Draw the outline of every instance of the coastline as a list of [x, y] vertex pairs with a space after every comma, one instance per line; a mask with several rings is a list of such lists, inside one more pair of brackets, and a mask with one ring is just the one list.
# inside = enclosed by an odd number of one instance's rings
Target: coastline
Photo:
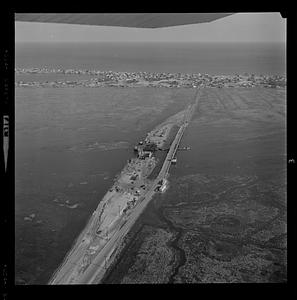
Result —
[[[153, 181], [147, 178], [155, 168], [158, 163], [153, 155], [144, 159], [134, 158], [130, 159], [121, 172], [115, 179], [112, 187], [107, 192], [99, 203], [97, 208], [90, 217], [85, 227], [76, 239], [60, 265], [53, 274], [48, 284], [54, 284], [62, 269], [66, 267], [71, 256], [79, 254], [81, 259], [76, 262], [77, 267], [71, 272], [72, 276], [69, 277], [68, 283], [75, 283], [77, 277], [79, 277], [91, 263], [93, 256], [99, 248], [103, 247], [110, 236], [120, 228], [128, 219], [130, 211], [151, 186]], [[148, 133], [145, 139], [147, 144], [154, 142], [160, 148], [164, 145], [174, 125], [180, 125], [187, 111], [188, 107], [168, 118]], [[131, 181], [131, 177], [136, 175], [140, 176], [138, 180]]]
[[[163, 73], [141, 72], [120, 72], [93, 70], [71, 69], [58, 69], [38, 68], [31, 68], [15, 68], [15, 87], [48, 87], [57, 88], [82, 86], [90, 88], [97, 88], [106, 86], [123, 88], [130, 87], [163, 87], [172, 88], [177, 87], [192, 88], [196, 88], [200, 86], [217, 88], [228, 87], [255, 87], [259, 86], [273, 88], [281, 88], [286, 86], [286, 75], [259, 75], [244, 73], [245, 74], [223, 75], [196, 74], [178, 73]], [[17, 80], [17, 75], [40, 76], [44, 74], [58, 74], [66, 77], [64, 80], [46, 80], [30, 81]], [[66, 80], [69, 75], [78, 77], [70, 80]]]

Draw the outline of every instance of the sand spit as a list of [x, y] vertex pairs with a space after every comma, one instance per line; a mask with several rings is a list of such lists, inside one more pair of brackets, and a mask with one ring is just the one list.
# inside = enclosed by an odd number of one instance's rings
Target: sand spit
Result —
[[[70, 260], [71, 255], [77, 249], [83, 249], [79, 256], [75, 259], [76, 263], [68, 272], [67, 280], [63, 279], [63, 282], [72, 283], [77, 283], [94, 258], [95, 255], [102, 249], [113, 234], [116, 233], [127, 220], [132, 210], [148, 191], [153, 183], [148, 177], [157, 165], [157, 161], [154, 155], [154, 150], [151, 150], [150, 155], [144, 156], [137, 154], [137, 157], [129, 159], [122, 171], [115, 177], [113, 185], [108, 191], [100, 202], [90, 219], [88, 224], [76, 241], [75, 245], [70, 251], [63, 264], [64, 265]], [[144, 141], [144, 145], [156, 144], [158, 149], [164, 144], [173, 126], [181, 124], [188, 108], [172, 116], [148, 133]], [[58, 270], [51, 282], [59, 281], [59, 272]], [[113, 144], [113, 147], [123, 146], [122, 142]], [[88, 246], [83, 242], [87, 239], [89, 240]], [[70, 208], [75, 208], [76, 203], [74, 206], [65, 205]]]

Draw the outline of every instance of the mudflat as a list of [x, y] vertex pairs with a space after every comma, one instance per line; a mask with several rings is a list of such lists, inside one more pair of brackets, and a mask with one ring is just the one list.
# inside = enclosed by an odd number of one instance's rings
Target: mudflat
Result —
[[128, 235], [121, 254], [107, 273], [103, 282], [108, 283], [163, 283], [252, 282], [285, 282], [287, 278], [287, 261], [286, 166], [285, 112], [286, 108], [286, 89], [248, 88], [230, 88], [216, 89], [204, 89], [197, 109], [181, 144], [191, 146], [191, 151], [178, 152], [178, 164], [170, 171], [169, 188], [165, 194], [155, 195], [144, 215], [138, 221]]

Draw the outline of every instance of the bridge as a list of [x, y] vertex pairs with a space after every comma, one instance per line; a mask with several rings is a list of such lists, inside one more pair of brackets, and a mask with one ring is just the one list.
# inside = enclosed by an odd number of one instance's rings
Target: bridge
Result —
[[186, 128], [198, 104], [198, 99], [199, 101], [198, 95], [199, 89], [196, 95], [194, 104], [190, 105], [187, 110], [184, 116], [183, 123], [179, 129], [175, 137], [175, 138], [170, 147], [167, 155], [162, 168], [156, 180], [160, 180], [167, 177], [172, 161], [173, 158], [175, 157], [176, 153], [179, 149], [179, 145]]
[[[187, 146], [188, 147], [178, 147], [177, 150], [178, 151], [190, 150], [191, 148]], [[160, 148], [157, 150], [164, 151], [169, 151], [170, 148]]]

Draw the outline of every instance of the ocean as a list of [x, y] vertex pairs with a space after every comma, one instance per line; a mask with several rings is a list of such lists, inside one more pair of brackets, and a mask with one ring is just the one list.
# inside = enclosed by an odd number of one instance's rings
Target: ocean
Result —
[[148, 72], [197, 73], [205, 73], [213, 75], [242, 73], [267, 74], [271, 75], [276, 74], [285, 75], [285, 44], [280, 44], [254, 43], [250, 44], [244, 43], [237, 44], [197, 43], [88, 43], [77, 43], [73, 44], [69, 43], [61, 44], [50, 43], [46, 44], [33, 44], [17, 44], [15, 52], [15, 63], [16, 67], [42, 67], [46, 66], [54, 68], [76, 68], [107, 71], [109, 70], [116, 71], [129, 72], [144, 71]]
[[[135, 143], [166, 118], [182, 109], [192, 100], [195, 93], [195, 89], [137, 88], [92, 88], [77, 87], [73, 88], [15, 88], [16, 122], [16, 149], [15, 163], [16, 169], [15, 188], [16, 192], [15, 207], [15, 246], [15, 284], [45, 284], [58, 266], [76, 238], [87, 222], [89, 217], [107, 190], [113, 183], [113, 179], [133, 155], [132, 149]], [[137, 71], [224, 74], [244, 73], [267, 74], [285, 74], [285, 45], [275, 44], [157, 44], [100, 43], [102, 44], [16, 44], [15, 59], [15, 68], [35, 67], [111, 70], [133, 72]], [[35, 81], [43, 80], [42, 75], [19, 75], [24, 77], [29, 76]], [[191, 156], [182, 152], [181, 157], [191, 161]], [[49, 80], [55, 80], [59, 75], [51, 74]], [[185, 135], [186, 142], [190, 144], [191, 135]]]

